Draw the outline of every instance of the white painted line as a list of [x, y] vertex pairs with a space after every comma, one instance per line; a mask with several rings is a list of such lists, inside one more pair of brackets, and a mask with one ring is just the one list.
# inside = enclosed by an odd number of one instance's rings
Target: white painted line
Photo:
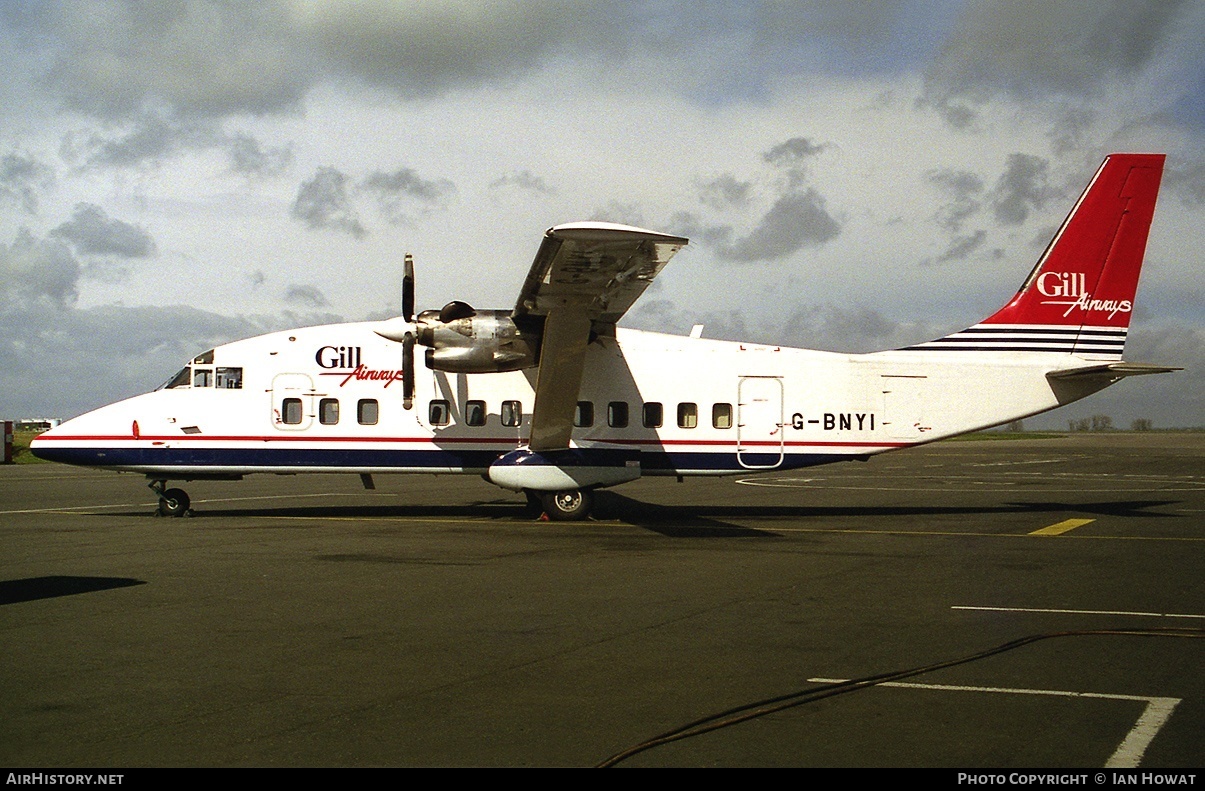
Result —
[[1190, 618], [1205, 619], [1205, 615], [1195, 614], [1164, 613], [1131, 611], [1115, 611], [1047, 608], [1019, 608], [975, 606], [952, 606], [950, 609], [980, 611], [1015, 612], [1049, 613], [1062, 614], [1111, 615], [1176, 618]]
[[[874, 686], [943, 691], [960, 691], [989, 693], [1031, 695], [1130, 701], [1143, 701], [1147, 703], [1145, 709], [1111, 757], [1105, 763], [1104, 768], [1137, 768], [1146, 750], [1181, 699], [1176, 698], [1053, 690], [908, 683], [904, 682], [884, 682]], [[809, 678], [811, 683], [844, 683], [851, 679]]]
[[1148, 705], [1134, 726], [1110, 759], [1105, 764], [1105, 768], [1136, 768], [1151, 742], [1168, 719], [1180, 699], [1172, 698], [1150, 698]]

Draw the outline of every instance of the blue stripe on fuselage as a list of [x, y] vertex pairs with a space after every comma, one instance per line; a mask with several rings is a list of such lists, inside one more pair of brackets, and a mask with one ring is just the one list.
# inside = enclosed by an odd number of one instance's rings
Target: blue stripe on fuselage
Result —
[[[473, 471], [486, 469], [504, 453], [497, 449], [474, 450], [457, 448], [424, 450], [257, 448], [94, 448], [40, 447], [37, 456], [48, 460], [74, 465], [113, 468], [154, 468], [165, 471], [175, 468], [210, 468], [216, 473], [228, 468], [253, 473], [255, 468], [281, 468], [352, 470], [369, 468], [383, 472], [393, 469], [411, 471], [424, 468], [441, 471], [452, 469]], [[786, 453], [777, 467], [770, 467], [778, 457], [778, 453], [743, 455], [745, 466], [738, 463], [736, 452], [718, 452], [642, 450], [639, 455], [642, 470], [646, 473], [672, 473], [678, 470], [714, 472], [756, 472], [766, 469], [792, 469], [857, 458], [853, 455], [832, 453]], [[598, 457], [597, 463], [605, 465], [614, 452], [609, 449], [580, 449], [587, 463], [592, 455]]]

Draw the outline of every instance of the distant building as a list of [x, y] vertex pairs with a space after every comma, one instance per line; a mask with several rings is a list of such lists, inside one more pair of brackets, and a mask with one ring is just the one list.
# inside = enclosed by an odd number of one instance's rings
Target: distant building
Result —
[[15, 431], [33, 431], [42, 432], [58, 426], [62, 423], [62, 418], [26, 418], [13, 420]]

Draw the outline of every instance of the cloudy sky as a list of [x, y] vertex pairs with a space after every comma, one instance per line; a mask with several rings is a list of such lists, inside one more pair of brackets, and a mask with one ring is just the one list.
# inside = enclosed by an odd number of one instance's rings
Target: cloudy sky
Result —
[[625, 222], [692, 238], [623, 324], [681, 332], [705, 322], [705, 336], [868, 352], [926, 340], [975, 323], [1010, 297], [1104, 156], [1113, 151], [1166, 151], [1167, 167], [1127, 350], [1131, 360], [1187, 366], [1185, 373], [1131, 381], [1030, 424], [1066, 427], [1067, 419], [1106, 413], [1120, 426], [1142, 416], [1160, 426], [1205, 425], [1205, 48], [1205, 4], [1188, 0], [876, 0], [872, 2], [470, 2], [131, 0], [31, 1], [0, 4], [0, 385], [0, 415], [66, 417], [157, 386], [191, 356], [218, 343], [286, 327], [396, 315], [402, 255], [416, 254], [420, 309], [460, 298], [482, 308], [510, 308], [546, 227], [584, 218]]

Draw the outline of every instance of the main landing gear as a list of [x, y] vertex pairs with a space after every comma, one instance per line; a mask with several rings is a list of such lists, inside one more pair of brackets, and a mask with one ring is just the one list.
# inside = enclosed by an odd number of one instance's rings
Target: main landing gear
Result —
[[589, 515], [593, 504], [593, 489], [584, 488], [573, 490], [549, 491], [523, 490], [527, 498], [529, 511], [534, 515], [545, 514], [553, 521], [578, 521], [586, 519]]
[[174, 517], [189, 516], [193, 513], [190, 509], [190, 498], [184, 490], [177, 488], [166, 488], [166, 480], [153, 480], [147, 484], [159, 497], [157, 512], [157, 516]]

